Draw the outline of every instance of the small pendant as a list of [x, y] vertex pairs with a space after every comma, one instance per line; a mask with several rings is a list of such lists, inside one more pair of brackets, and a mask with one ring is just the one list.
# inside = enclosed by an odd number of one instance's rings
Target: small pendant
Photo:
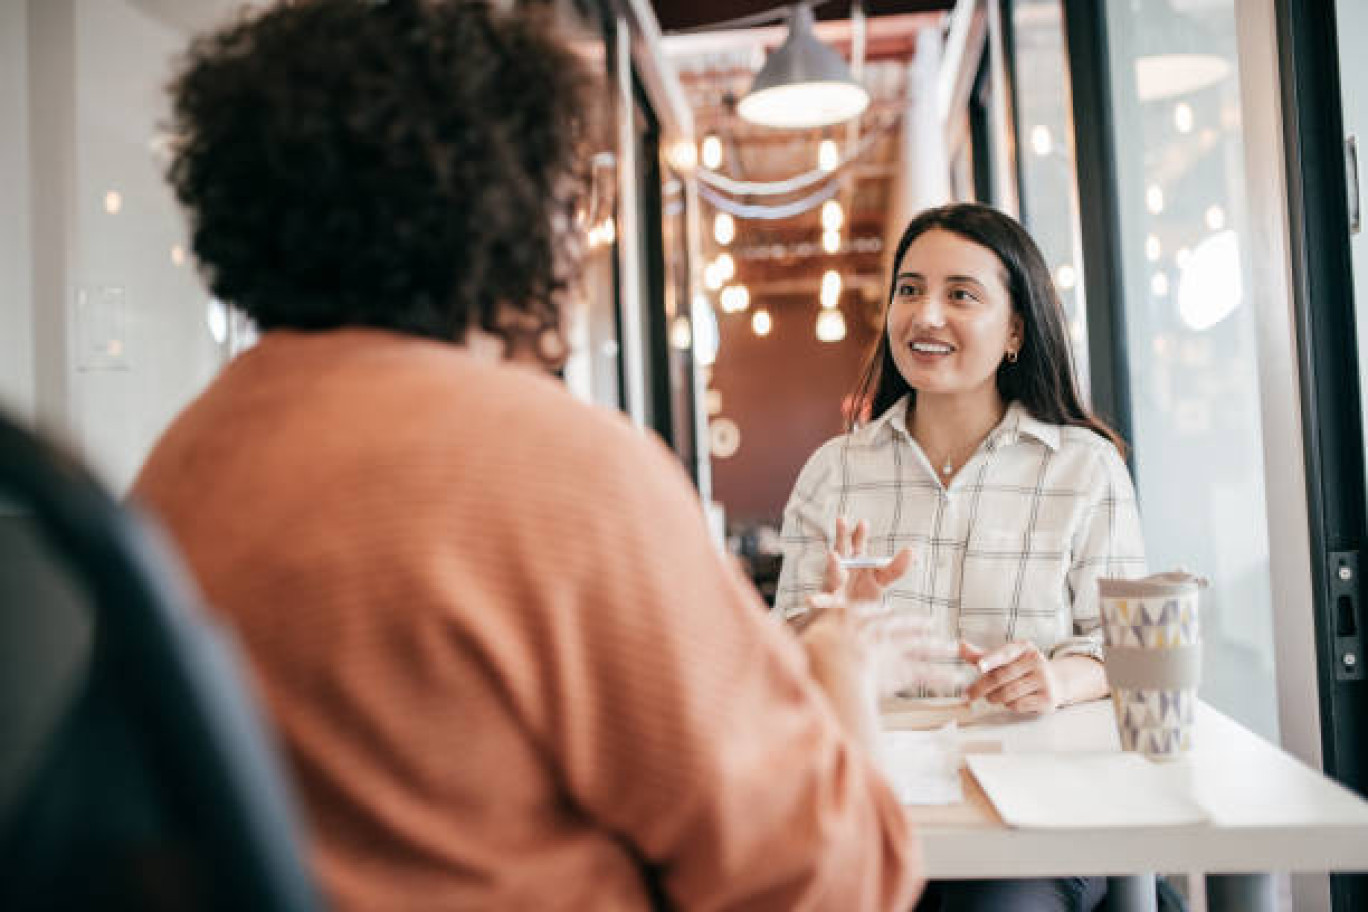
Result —
[[950, 461], [946, 461], [941, 468], [942, 475], [950, 475], [953, 471], [953, 466]]

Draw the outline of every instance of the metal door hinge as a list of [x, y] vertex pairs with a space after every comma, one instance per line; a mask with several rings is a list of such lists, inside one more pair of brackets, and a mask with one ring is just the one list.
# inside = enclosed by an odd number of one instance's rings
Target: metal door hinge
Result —
[[1330, 585], [1329, 624], [1333, 645], [1334, 676], [1337, 681], [1363, 680], [1365, 676], [1365, 664], [1363, 628], [1363, 618], [1359, 607], [1358, 551], [1336, 551], [1329, 554]]

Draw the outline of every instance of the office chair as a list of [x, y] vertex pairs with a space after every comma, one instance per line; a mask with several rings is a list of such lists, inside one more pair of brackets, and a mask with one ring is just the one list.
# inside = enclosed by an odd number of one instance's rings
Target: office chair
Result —
[[306, 866], [292, 799], [271, 738], [252, 704], [232, 637], [202, 613], [194, 589], [151, 523], [116, 503], [75, 463], [0, 416], [0, 661], [7, 665], [5, 693], [0, 698], [0, 907], [7, 910], [86, 909], [190, 909], [313, 910], [322, 905]]

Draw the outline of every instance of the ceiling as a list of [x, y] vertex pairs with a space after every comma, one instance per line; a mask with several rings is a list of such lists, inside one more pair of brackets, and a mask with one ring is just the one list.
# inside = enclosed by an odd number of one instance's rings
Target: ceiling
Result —
[[[833, 139], [844, 162], [861, 146], [864, 153], [837, 172], [840, 180], [836, 195], [845, 213], [841, 252], [828, 255], [821, 246], [820, 206], [780, 219], [736, 217], [736, 239], [726, 248], [736, 262], [735, 280], [748, 287], [752, 308], [815, 305], [824, 271], [835, 268], [843, 275], [842, 306], [849, 316], [878, 307], [885, 281], [883, 247], [888, 234], [888, 206], [901, 153], [898, 127], [907, 103], [907, 73], [921, 30], [942, 28], [953, 2], [866, 2], [861, 81], [872, 96], [869, 108], [853, 123], [811, 130], [785, 130], [754, 126], [742, 120], [734, 111], [768, 52], [785, 38], [782, 11], [772, 0], [652, 0], [665, 35], [663, 46], [679, 77], [694, 116], [696, 137], [718, 136], [725, 152], [717, 172], [738, 181], [769, 182], [786, 180], [816, 169], [819, 142]], [[818, 37], [851, 62], [854, 44], [849, 2], [835, 0], [818, 6]], [[785, 195], [720, 194], [725, 201], [740, 206], [776, 206], [799, 203], [830, 183], [826, 180]], [[705, 263], [723, 251], [713, 240], [712, 225], [718, 207], [705, 198], [702, 205]], [[766, 12], [776, 10], [780, 20], [749, 27], [698, 28]]]
[[[703, 27], [709, 27], [773, 10], [781, 9], [786, 5], [772, 0], [652, 0], [652, 4], [663, 32], [668, 34]], [[864, 4], [865, 15], [871, 17], [901, 13], [945, 12], [953, 8], [955, 0], [868, 0]], [[815, 15], [820, 20], [846, 20], [850, 18], [852, 3], [848, 0], [829, 0], [814, 4]]]

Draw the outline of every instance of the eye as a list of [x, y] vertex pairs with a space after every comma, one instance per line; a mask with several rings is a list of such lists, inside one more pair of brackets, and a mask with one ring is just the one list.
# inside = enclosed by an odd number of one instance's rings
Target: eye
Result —
[[914, 283], [909, 282], [899, 283], [896, 289], [896, 295], [900, 297], [915, 296], [921, 294], [920, 286]]
[[951, 291], [950, 298], [956, 301], [972, 301], [976, 302], [980, 300], [976, 294], [967, 288], [956, 288]]

